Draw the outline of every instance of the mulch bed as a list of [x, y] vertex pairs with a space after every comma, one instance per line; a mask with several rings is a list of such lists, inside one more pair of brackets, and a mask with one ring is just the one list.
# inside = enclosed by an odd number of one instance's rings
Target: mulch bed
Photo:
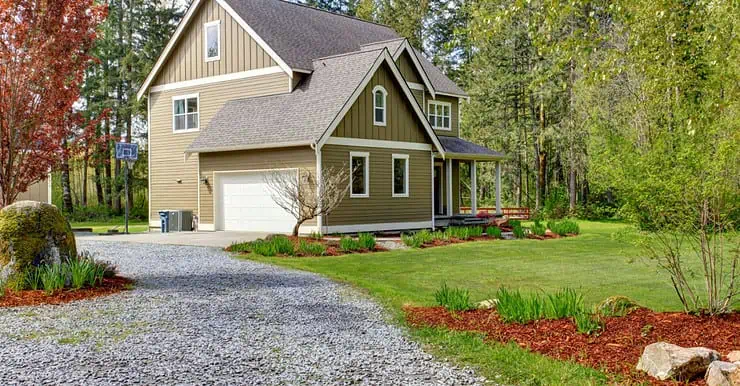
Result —
[[78, 290], [66, 289], [59, 291], [49, 295], [43, 290], [6, 291], [5, 295], [0, 297], [0, 308], [7, 307], [35, 306], [48, 304], [55, 305], [67, 303], [74, 301], [99, 297], [113, 294], [132, 288], [133, 280], [122, 277], [116, 276], [112, 278], [104, 278], [102, 285], [92, 288], [83, 288]]
[[[614, 374], [623, 375], [627, 381], [652, 383], [656, 385], [675, 384], [671, 382], [662, 382], [634, 370], [645, 346], [660, 341], [668, 342], [684, 347], [707, 347], [719, 351], [723, 356], [740, 347], [740, 312], [720, 317], [695, 316], [682, 313], [658, 313], [645, 309], [636, 310], [626, 316], [605, 318], [605, 329], [598, 335], [590, 336], [578, 333], [572, 320], [541, 320], [524, 325], [502, 322], [496, 312], [491, 310], [476, 310], [452, 314], [442, 307], [406, 307], [404, 311], [410, 324], [416, 326], [446, 327], [453, 330], [483, 332], [489, 340], [506, 343], [514, 341], [523, 348], [562, 360], [569, 360]], [[705, 385], [703, 379], [693, 380], [692, 385]]]

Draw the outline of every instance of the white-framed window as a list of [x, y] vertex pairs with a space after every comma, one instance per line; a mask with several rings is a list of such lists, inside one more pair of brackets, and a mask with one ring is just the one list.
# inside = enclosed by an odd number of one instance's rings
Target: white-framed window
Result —
[[173, 104], [173, 133], [177, 133], [197, 131], [199, 130], [199, 94], [189, 94], [191, 95], [176, 96], [172, 98]]
[[373, 109], [374, 125], [379, 126], [386, 126], [387, 110], [387, 97], [388, 93], [384, 87], [377, 85], [373, 90]]
[[409, 154], [392, 154], [392, 197], [409, 197]]
[[350, 197], [355, 198], [365, 198], [369, 197], [369, 153], [365, 152], [350, 152]]
[[451, 110], [452, 106], [451, 103], [434, 101], [429, 101], [428, 108], [428, 115], [429, 121], [431, 125], [434, 129], [451, 131]]
[[207, 62], [220, 60], [220, 24], [222, 23], [218, 20], [204, 24], [205, 56]]

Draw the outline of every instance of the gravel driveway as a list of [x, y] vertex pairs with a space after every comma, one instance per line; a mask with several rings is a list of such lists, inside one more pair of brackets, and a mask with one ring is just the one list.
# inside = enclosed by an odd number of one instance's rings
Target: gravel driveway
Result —
[[138, 281], [135, 290], [103, 298], [57, 306], [0, 309], [0, 385], [27, 384], [349, 384], [474, 384], [484, 381], [469, 370], [438, 362], [405, 337], [400, 329], [389, 324], [380, 308], [354, 290], [315, 275], [234, 259], [215, 249], [178, 246], [84, 241], [78, 246], [119, 264], [121, 273]]

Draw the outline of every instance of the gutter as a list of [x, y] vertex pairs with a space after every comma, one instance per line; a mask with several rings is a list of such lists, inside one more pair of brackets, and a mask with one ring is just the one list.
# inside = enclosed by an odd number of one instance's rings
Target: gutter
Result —
[[290, 147], [311, 146], [313, 150], [315, 147], [315, 143], [308, 141], [296, 141], [294, 142], [285, 142], [265, 144], [246, 145], [242, 145], [222, 147], [201, 148], [189, 149], [185, 150], [185, 154], [196, 154], [222, 152], [246, 150], [271, 149], [276, 148]]

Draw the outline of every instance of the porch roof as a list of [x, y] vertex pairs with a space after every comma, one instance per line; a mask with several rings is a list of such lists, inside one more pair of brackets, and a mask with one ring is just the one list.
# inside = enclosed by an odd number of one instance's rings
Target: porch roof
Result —
[[492, 150], [480, 145], [455, 137], [438, 136], [439, 139], [445, 151], [445, 156], [448, 158], [470, 160], [491, 161], [504, 160], [508, 158], [504, 153]]

